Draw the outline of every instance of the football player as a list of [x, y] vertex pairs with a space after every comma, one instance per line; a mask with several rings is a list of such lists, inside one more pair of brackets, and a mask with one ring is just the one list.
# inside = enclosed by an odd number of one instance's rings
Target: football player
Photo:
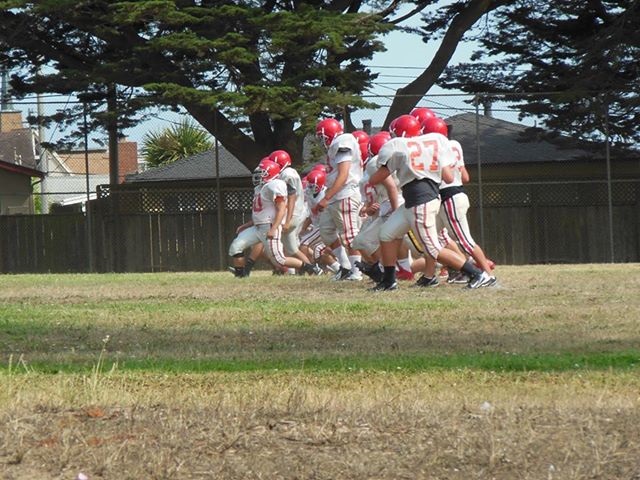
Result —
[[450, 182], [454, 179], [452, 170], [455, 160], [447, 137], [438, 132], [424, 131], [418, 119], [411, 115], [401, 115], [390, 124], [390, 132], [396, 137], [387, 142], [380, 150], [378, 157], [379, 168], [370, 179], [370, 184], [377, 185], [393, 173], [397, 174], [405, 202], [404, 206], [394, 211], [382, 227], [380, 234], [382, 259], [384, 268], [383, 280], [374, 287], [374, 291], [395, 290], [399, 287], [396, 280], [396, 265], [398, 245], [405, 233], [412, 229], [427, 254], [442, 264], [461, 270], [470, 275], [469, 288], [478, 288], [491, 278], [482, 271], [478, 269], [469, 261], [440, 245], [436, 228], [436, 218], [440, 206], [439, 187], [442, 181]]
[[316, 124], [316, 135], [327, 150], [326, 165], [326, 191], [324, 197], [314, 206], [314, 213], [319, 213], [319, 230], [324, 243], [331, 249], [340, 262], [341, 269], [335, 280], [362, 280], [362, 275], [355, 263], [362, 260], [358, 251], [352, 248], [352, 243], [360, 228], [360, 212], [361, 199], [358, 185], [362, 174], [362, 162], [359, 142], [354, 135], [344, 132], [341, 124], [335, 118], [326, 118]]
[[[468, 197], [464, 190], [463, 185], [469, 182], [470, 178], [465, 166], [462, 147], [458, 141], [450, 139], [449, 141], [456, 161], [453, 169], [454, 177], [451, 182], [442, 182], [440, 186], [441, 204], [439, 215], [441, 221], [451, 233], [464, 252], [475, 260], [477, 266], [490, 275], [493, 269], [493, 264], [487, 258], [482, 248], [476, 243], [471, 235], [467, 217], [467, 213], [470, 205]], [[422, 125], [427, 125], [426, 127], [449, 137], [450, 129], [442, 119], [429, 119]], [[491, 282], [486, 283], [485, 286], [496, 283], [495, 277], [491, 275]]]
[[377, 170], [378, 151], [391, 137], [389, 132], [381, 131], [370, 137], [367, 156], [368, 160], [364, 162], [364, 170], [361, 182], [361, 192], [365, 201], [363, 209], [367, 219], [353, 242], [353, 247], [361, 251], [366, 262], [362, 262], [358, 265], [361, 270], [377, 283], [382, 280], [382, 271], [379, 263], [380, 257], [380, 249], [379, 233], [382, 225], [396, 208], [404, 202], [398, 190], [397, 176], [391, 175], [375, 186], [369, 184], [369, 179]]
[[263, 245], [265, 253], [274, 266], [300, 269], [309, 274], [321, 274], [322, 270], [317, 266], [293, 257], [286, 257], [281, 240], [282, 224], [286, 215], [287, 186], [283, 180], [277, 178], [281, 169], [277, 163], [266, 158], [261, 161], [254, 171], [252, 178], [255, 186], [252, 210], [252, 219], [238, 228], [238, 234], [229, 248], [229, 254], [232, 258], [233, 266], [237, 272], [236, 276], [243, 277], [243, 252], [249, 247], [260, 241]]
[[281, 170], [278, 178], [284, 181], [287, 187], [287, 211], [282, 230], [282, 241], [286, 255], [295, 257], [306, 263], [311, 263], [308, 257], [299, 249], [300, 245], [299, 236], [304, 222], [308, 215], [301, 178], [298, 172], [292, 166], [291, 158], [288, 152], [284, 150], [276, 150], [269, 155], [269, 159], [280, 165]]
[[339, 263], [322, 241], [318, 227], [319, 213], [313, 213], [313, 207], [323, 198], [326, 191], [326, 173], [324, 165], [317, 165], [303, 178], [303, 184], [305, 184], [305, 200], [310, 214], [305, 223], [304, 233], [302, 234], [300, 239], [301, 249], [305, 249], [307, 256], [320, 265], [325, 267], [334, 274], [337, 274], [341, 268]]

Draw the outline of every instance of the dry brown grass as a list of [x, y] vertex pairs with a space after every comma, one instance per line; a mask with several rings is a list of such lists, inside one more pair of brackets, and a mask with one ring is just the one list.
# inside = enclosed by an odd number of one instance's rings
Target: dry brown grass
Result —
[[502, 374], [462, 371], [425, 373], [412, 375], [371, 373], [319, 375], [271, 373], [267, 374], [208, 374], [196, 375], [120, 374], [104, 375], [97, 385], [82, 376], [12, 376], [9, 380], [11, 403], [3, 396], [0, 433], [0, 462], [3, 466], [2, 478], [72, 478], [82, 471], [91, 478], [130, 479], [151, 478], [368, 478], [390, 479], [405, 478], [517, 478], [540, 479], [633, 478], [639, 474], [640, 442], [639, 393], [640, 381], [635, 374], [584, 373], [580, 374]]
[[[93, 479], [405, 479], [640, 479], [640, 378], [637, 370], [503, 373], [465, 369], [433, 370], [416, 373], [369, 371], [336, 372], [274, 371], [237, 373], [167, 374], [154, 372], [100, 371], [83, 374], [44, 375], [29, 368], [31, 358], [75, 358], [69, 348], [78, 340], [65, 338], [69, 332], [85, 332], [83, 353], [97, 362], [104, 334], [112, 334], [109, 353], [119, 350], [123, 359], [150, 351], [169, 356], [189, 352], [211, 358], [267, 358], [276, 339], [283, 341], [281, 355], [387, 353], [395, 351], [448, 353], [492, 351], [504, 353], [638, 351], [640, 266], [589, 266], [502, 268], [502, 288], [471, 293], [448, 287], [416, 294], [406, 287], [395, 296], [379, 296], [371, 303], [362, 285], [334, 285], [323, 279], [274, 279], [261, 275], [245, 284], [232, 283], [227, 276], [192, 274], [158, 276], [56, 277], [57, 284], [42, 283], [46, 277], [7, 277], [0, 299], [13, 319], [0, 318], [8, 329], [26, 309], [56, 348], [28, 348], [28, 341], [0, 337], [14, 365], [0, 374], [0, 479], [75, 479], [80, 471]], [[268, 307], [243, 308], [256, 292]], [[303, 290], [313, 307], [304, 309], [295, 299]], [[323, 304], [327, 290], [338, 296], [335, 302]], [[146, 335], [156, 336], [153, 343], [140, 346]], [[106, 305], [103, 314], [93, 304]]]

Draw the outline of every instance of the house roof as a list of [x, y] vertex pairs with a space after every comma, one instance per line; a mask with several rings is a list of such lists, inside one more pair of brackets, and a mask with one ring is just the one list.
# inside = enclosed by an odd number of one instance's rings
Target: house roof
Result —
[[[82, 174], [86, 174], [85, 161], [85, 151], [63, 151], [57, 153], [61, 166], [64, 166], [69, 173]], [[90, 174], [109, 174], [109, 152], [105, 149], [88, 150], [87, 154]]]
[[34, 170], [37, 170], [37, 161], [34, 149], [34, 143], [33, 132], [27, 128], [22, 128], [14, 130], [0, 133], [0, 161]]
[[[141, 173], [126, 176], [125, 183], [158, 182], [177, 180], [204, 180], [216, 178], [216, 162], [215, 148], [209, 150], [177, 161], [170, 164], [153, 168]], [[218, 154], [219, 158], [219, 164], [220, 178], [227, 178], [250, 177], [251, 173], [249, 169], [228, 151], [220, 145]]]
[[[445, 122], [453, 127], [451, 138], [459, 141], [464, 150], [464, 159], [466, 164], [477, 164], [478, 150], [478, 144], [475, 138], [479, 138], [480, 157], [482, 164], [512, 164], [542, 162], [560, 162], [567, 161], [604, 159], [604, 144], [600, 145], [595, 143], [581, 142], [567, 137], [559, 136], [551, 140], [540, 136], [531, 136], [532, 129], [528, 126], [482, 115], [476, 117], [476, 113], [465, 113], [446, 118]], [[637, 156], [637, 152], [632, 155]]]
[[32, 177], [38, 177], [43, 178], [44, 174], [42, 171], [20, 165], [17, 165], [13, 163], [3, 162], [5, 161], [0, 161], [0, 170], [2, 170], [25, 175]]

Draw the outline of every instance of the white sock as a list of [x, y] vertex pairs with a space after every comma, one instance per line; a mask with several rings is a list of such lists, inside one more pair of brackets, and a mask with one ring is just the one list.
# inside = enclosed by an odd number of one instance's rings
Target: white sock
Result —
[[409, 271], [411, 271], [411, 261], [410, 257], [407, 257], [403, 259], [398, 259], [397, 264], [403, 269]]
[[288, 268], [287, 274], [288, 273], [290, 275], [295, 275], [296, 273], [296, 269], [294, 268]]
[[342, 268], [345, 268], [349, 270], [351, 269], [351, 264], [348, 257], [345, 248], [342, 246], [340, 246], [333, 249], [333, 252], [336, 257]]
[[360, 256], [362, 255], [352, 255], [348, 257], [351, 264], [351, 270], [356, 273], [360, 272], [359, 268], [356, 266], [356, 262], [360, 262], [362, 257]]
[[326, 267], [331, 271], [331, 272], [336, 273], [340, 270], [341, 267], [339, 262], [336, 261]]

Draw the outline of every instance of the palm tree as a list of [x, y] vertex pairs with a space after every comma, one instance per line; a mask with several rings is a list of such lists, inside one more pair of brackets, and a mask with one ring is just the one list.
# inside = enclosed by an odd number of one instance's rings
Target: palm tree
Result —
[[213, 145], [210, 135], [190, 119], [186, 119], [177, 124], [158, 132], [151, 132], [146, 134], [143, 139], [142, 154], [144, 159], [149, 166], [158, 166], [168, 164], [180, 159], [211, 149]]

